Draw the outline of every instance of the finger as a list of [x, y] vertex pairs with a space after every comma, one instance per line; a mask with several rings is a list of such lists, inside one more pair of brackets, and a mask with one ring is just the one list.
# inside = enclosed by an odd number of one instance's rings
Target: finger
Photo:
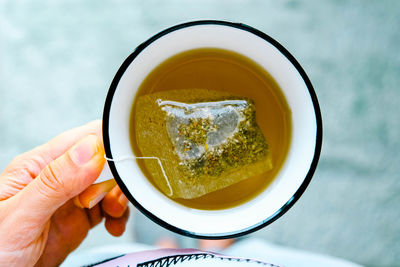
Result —
[[27, 154], [38, 154], [42, 155], [50, 161], [44, 163], [46, 167], [49, 163], [62, 155], [81, 139], [89, 135], [95, 135], [99, 137], [102, 143], [102, 120], [95, 120], [84, 125], [64, 132], [60, 134], [45, 144], [37, 147]]
[[106, 195], [110, 190], [112, 190], [116, 183], [114, 179], [110, 179], [112, 180], [108, 180], [101, 183], [95, 184], [90, 186], [83, 192], [74, 198], [74, 202], [76, 206], [83, 208], [88, 208], [90, 209], [101, 201]]
[[3, 174], [13, 173], [22, 173], [32, 178], [32, 179], [39, 175], [42, 169], [52, 161], [59, 157], [63, 154], [81, 139], [91, 134], [96, 135], [102, 140], [101, 125], [101, 120], [96, 120], [84, 125], [67, 131], [60, 134], [48, 142], [16, 157], [4, 171]]
[[0, 176], [1, 185], [0, 190], [0, 200], [3, 200], [15, 195], [34, 179], [48, 164], [66, 152], [71, 147], [82, 138], [91, 134], [97, 135], [102, 140], [101, 127], [101, 121], [97, 120], [80, 127], [64, 132], [47, 143], [32, 150], [16, 157], [7, 167]]
[[23, 211], [25, 215], [20, 217], [25, 217], [38, 223], [42, 223], [48, 220], [55, 210], [67, 201], [77, 195], [94, 182], [99, 175], [105, 163], [104, 154], [104, 149], [100, 138], [94, 135], [89, 135], [74, 146], [64, 154], [51, 163], [30, 183], [21, 191], [11, 199], [19, 205], [17, 210]]
[[126, 226], [127, 221], [129, 217], [129, 207], [122, 216], [123, 217], [118, 218], [114, 218], [109, 216], [106, 216], [105, 226], [108, 232], [112, 235], [117, 237], [122, 235], [124, 233]]
[[51, 222], [47, 242], [44, 250], [39, 261], [35, 266], [59, 266], [68, 254], [80, 245], [87, 235], [91, 227], [91, 223], [86, 210], [78, 209], [74, 206], [72, 202], [68, 201], [53, 214], [49, 222]]
[[103, 218], [103, 213], [102, 215], [101, 209], [99, 205], [96, 205], [89, 210], [86, 210], [87, 214], [90, 224], [91, 228], [95, 227], [97, 225], [101, 222]]
[[122, 192], [118, 186], [116, 186], [106, 195], [101, 204], [103, 211], [108, 215], [115, 218], [121, 217], [124, 213], [127, 208], [128, 204], [128, 200]]

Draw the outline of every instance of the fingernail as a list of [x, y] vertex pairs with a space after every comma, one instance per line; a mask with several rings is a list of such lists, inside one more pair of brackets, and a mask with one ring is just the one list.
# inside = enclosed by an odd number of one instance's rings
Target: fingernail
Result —
[[89, 135], [77, 144], [75, 146], [70, 152], [70, 156], [73, 162], [79, 166], [81, 166], [85, 164], [91, 160], [98, 150], [98, 137], [94, 135]]
[[92, 208], [97, 204], [104, 198], [107, 193], [108, 192], [104, 192], [100, 194], [95, 198], [89, 202], [88, 208], [90, 209]]
[[118, 199], [118, 201], [122, 207], [123, 207], [127, 206], [128, 202], [128, 199], [126, 197], [122, 192]]

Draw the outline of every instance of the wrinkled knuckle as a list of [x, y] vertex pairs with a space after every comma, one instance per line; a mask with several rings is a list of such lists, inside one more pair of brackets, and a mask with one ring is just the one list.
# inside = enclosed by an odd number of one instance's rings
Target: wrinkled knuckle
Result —
[[46, 160], [42, 155], [34, 153], [28, 152], [26, 152], [15, 157], [11, 162], [9, 166], [17, 173], [26, 174], [34, 178], [40, 173], [44, 166], [46, 166]]
[[52, 191], [56, 191], [58, 193], [64, 193], [64, 185], [59, 171], [58, 165], [56, 161], [54, 161], [43, 169], [39, 176], [39, 178], [41, 182], [44, 186], [44, 188], [50, 192]]
[[32, 178], [33, 178], [38, 175], [43, 168], [43, 166], [46, 166], [46, 162], [41, 155], [32, 155], [32, 156], [26, 159], [23, 164], [23, 167], [31, 174]]

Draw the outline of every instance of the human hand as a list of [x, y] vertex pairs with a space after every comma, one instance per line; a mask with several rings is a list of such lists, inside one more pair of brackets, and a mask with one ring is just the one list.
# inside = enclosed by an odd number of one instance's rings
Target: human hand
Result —
[[[0, 266], [57, 266], [83, 241], [89, 230], [106, 218], [105, 226], [110, 233], [116, 236], [123, 234], [129, 213], [127, 206], [128, 201], [112, 180], [91, 187], [85, 191], [96, 179], [99, 175], [105, 162], [101, 134], [101, 121], [96, 121], [66, 132], [58, 136], [49, 142], [15, 158], [0, 176]], [[112, 189], [100, 204], [97, 204], [104, 195], [104, 191]], [[74, 204], [73, 197], [78, 207]]]

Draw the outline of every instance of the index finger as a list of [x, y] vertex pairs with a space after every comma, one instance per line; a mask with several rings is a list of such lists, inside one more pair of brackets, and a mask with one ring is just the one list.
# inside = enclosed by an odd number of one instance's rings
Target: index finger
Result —
[[20, 173], [24, 172], [29, 175], [32, 179], [39, 175], [42, 169], [55, 159], [59, 157], [80, 140], [85, 137], [92, 134], [97, 135], [102, 141], [102, 125], [101, 120], [96, 120], [82, 126], [63, 132], [45, 144], [39, 146], [19, 156], [5, 169], [3, 174], [12, 173], [16, 171]]

